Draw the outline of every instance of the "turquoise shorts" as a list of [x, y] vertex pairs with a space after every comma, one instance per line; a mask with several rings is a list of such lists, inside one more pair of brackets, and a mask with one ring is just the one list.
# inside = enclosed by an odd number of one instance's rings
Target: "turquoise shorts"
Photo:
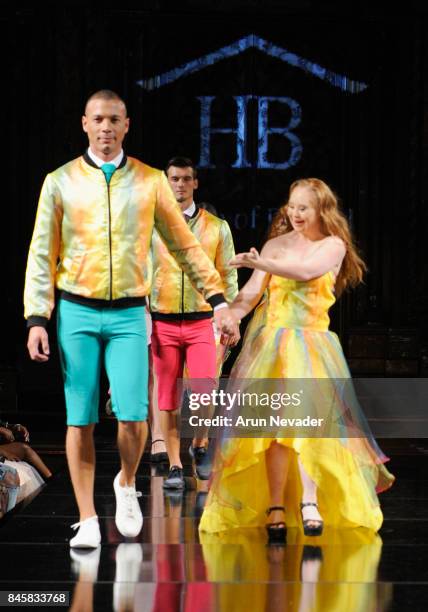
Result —
[[145, 317], [145, 307], [141, 305], [117, 308], [87, 306], [62, 299], [59, 302], [57, 315], [58, 341], [63, 375], [68, 425], [81, 426], [98, 422], [100, 376], [103, 360], [110, 385], [113, 411], [119, 421], [146, 421], [148, 413], [148, 356]]

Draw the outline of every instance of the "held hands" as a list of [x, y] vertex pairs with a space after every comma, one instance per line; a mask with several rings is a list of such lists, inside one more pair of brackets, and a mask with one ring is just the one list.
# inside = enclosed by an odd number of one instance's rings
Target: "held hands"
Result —
[[31, 359], [38, 362], [46, 362], [49, 358], [50, 351], [49, 346], [48, 336], [47, 332], [44, 327], [40, 326], [35, 326], [30, 328], [28, 338], [27, 346]]
[[220, 343], [223, 345], [231, 348], [235, 346], [239, 342], [241, 335], [240, 337], [239, 325], [237, 325], [236, 333], [230, 334], [232, 335], [221, 334]]
[[243, 268], [260, 269], [260, 265], [262, 260], [258, 252], [255, 248], [251, 248], [249, 252], [237, 254], [233, 259], [229, 261], [229, 266], [235, 268]]
[[214, 311], [214, 321], [217, 328], [223, 335], [229, 337], [229, 342], [232, 337], [238, 336], [239, 341], [239, 331], [238, 326], [235, 320], [230, 311], [229, 307], [224, 307], [218, 309]]

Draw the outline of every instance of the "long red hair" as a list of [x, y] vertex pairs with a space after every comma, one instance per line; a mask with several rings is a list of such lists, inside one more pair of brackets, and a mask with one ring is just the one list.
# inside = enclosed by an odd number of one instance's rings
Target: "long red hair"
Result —
[[336, 280], [336, 291], [339, 296], [347, 287], [354, 287], [361, 283], [367, 267], [365, 263], [358, 254], [357, 249], [354, 243], [347, 219], [340, 209], [337, 197], [326, 183], [319, 179], [313, 178], [295, 180], [290, 187], [288, 200], [278, 211], [273, 220], [267, 237], [270, 239], [289, 232], [293, 229], [287, 213], [288, 202], [293, 191], [297, 187], [307, 187], [314, 193], [320, 218], [321, 230], [325, 235], [337, 236], [342, 239], [346, 247], [346, 253]]

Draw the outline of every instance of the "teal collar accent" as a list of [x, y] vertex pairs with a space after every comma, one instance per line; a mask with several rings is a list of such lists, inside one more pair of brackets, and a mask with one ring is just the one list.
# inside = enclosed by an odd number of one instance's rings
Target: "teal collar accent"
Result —
[[100, 167], [104, 174], [107, 183], [108, 185], [110, 181], [112, 176], [116, 169], [116, 165], [109, 163], [105, 163]]

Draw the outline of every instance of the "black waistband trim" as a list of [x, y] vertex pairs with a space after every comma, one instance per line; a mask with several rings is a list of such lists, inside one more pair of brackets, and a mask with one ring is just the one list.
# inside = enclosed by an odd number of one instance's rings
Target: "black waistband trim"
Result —
[[108, 300], [89, 298], [75, 294], [70, 293], [65, 291], [61, 291], [60, 298], [71, 302], [98, 309], [103, 308], [110, 308], [114, 309], [119, 308], [124, 308], [136, 306], [144, 306], [146, 303], [146, 299], [144, 296], [140, 297], [126, 297], [113, 300]]
[[199, 311], [201, 312], [177, 313], [167, 313], [151, 312], [152, 319], [155, 320], [173, 321], [186, 320], [195, 320], [210, 319], [214, 316], [212, 311]]

